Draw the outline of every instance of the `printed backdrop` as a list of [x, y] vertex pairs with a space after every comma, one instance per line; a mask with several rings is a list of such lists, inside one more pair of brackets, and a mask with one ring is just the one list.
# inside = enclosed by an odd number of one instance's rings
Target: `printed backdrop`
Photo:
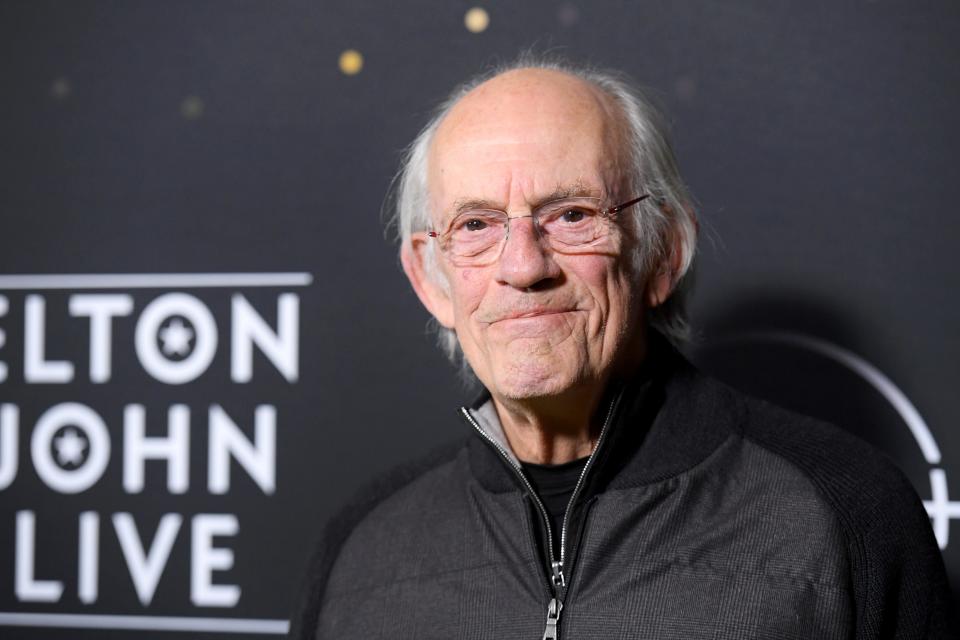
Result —
[[960, 145], [960, 10], [955, 2], [654, 2], [582, 1], [488, 2], [141, 2], [8, 2], [0, 6], [0, 636], [5, 638], [210, 637], [283, 634], [310, 548], [329, 515], [372, 475], [465, 431], [453, 412], [467, 395], [425, 331], [426, 318], [399, 269], [395, 246], [383, 227], [381, 206], [401, 151], [424, 123], [431, 108], [455, 83], [530, 46], [624, 70], [650, 89], [671, 116], [681, 167], [698, 200], [703, 232], [692, 309], [698, 335], [689, 352], [703, 367], [742, 389], [835, 421], [880, 447], [902, 465], [926, 504], [956, 589], [960, 587], [960, 405], [960, 325], [956, 150]]

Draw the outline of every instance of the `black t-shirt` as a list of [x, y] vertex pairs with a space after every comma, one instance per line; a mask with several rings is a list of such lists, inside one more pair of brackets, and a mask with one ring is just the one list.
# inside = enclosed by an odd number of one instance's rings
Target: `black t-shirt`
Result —
[[544, 465], [532, 463], [521, 462], [524, 471], [550, 515], [555, 553], [559, 554], [561, 530], [566, 508], [589, 456], [557, 465]]

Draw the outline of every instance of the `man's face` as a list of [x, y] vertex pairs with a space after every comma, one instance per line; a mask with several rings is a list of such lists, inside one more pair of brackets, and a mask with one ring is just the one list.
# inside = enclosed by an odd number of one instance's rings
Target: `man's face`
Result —
[[[550, 249], [534, 228], [531, 217], [510, 220], [509, 234], [498, 261], [488, 266], [459, 266], [438, 251], [438, 263], [447, 284], [432, 309], [442, 324], [454, 329], [466, 357], [477, 376], [494, 395], [518, 400], [558, 395], [575, 388], [601, 384], [641, 343], [642, 284], [631, 268], [629, 235], [615, 228], [607, 251], [577, 254], [559, 253]], [[562, 192], [601, 197], [610, 205], [610, 198], [633, 198], [621, 190], [613, 141], [615, 127], [601, 96], [582, 81], [558, 72], [526, 70], [504, 74], [474, 90], [451, 111], [440, 126], [430, 152], [428, 181], [435, 229], [445, 230], [459, 203], [478, 200], [511, 216], [529, 216], [533, 208]]]

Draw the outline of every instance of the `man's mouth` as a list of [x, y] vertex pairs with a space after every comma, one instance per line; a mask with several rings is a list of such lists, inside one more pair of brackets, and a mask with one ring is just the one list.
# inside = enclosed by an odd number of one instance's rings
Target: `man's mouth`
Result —
[[535, 309], [521, 312], [507, 314], [503, 319], [512, 319], [527, 318], [545, 315], [549, 315], [568, 312], [570, 309]]
[[526, 319], [569, 313], [577, 310], [574, 308], [535, 307], [537, 308], [531, 308], [492, 315], [488, 323], [493, 324], [501, 321]]

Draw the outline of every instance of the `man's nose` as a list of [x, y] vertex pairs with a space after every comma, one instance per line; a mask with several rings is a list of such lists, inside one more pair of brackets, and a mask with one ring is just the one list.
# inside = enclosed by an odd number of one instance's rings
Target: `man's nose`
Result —
[[517, 216], [509, 219], [508, 227], [498, 264], [498, 280], [517, 288], [524, 289], [532, 287], [544, 280], [555, 278], [559, 275], [560, 270], [544, 240], [537, 229], [532, 216]]

